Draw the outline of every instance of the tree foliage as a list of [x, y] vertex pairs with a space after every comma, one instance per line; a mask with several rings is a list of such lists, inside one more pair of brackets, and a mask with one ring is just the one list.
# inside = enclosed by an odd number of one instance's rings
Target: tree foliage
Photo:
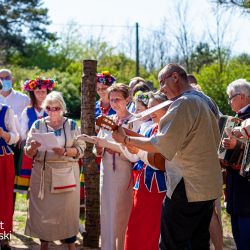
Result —
[[200, 42], [194, 49], [194, 50], [191, 55], [190, 60], [190, 67], [192, 72], [199, 72], [203, 66], [212, 64], [216, 59], [216, 51], [210, 48], [209, 44], [207, 43]]
[[250, 1], [248, 0], [217, 0], [218, 3], [223, 5], [227, 7], [239, 7], [249, 12], [250, 10]]
[[222, 73], [220, 71], [220, 65], [217, 63], [208, 66], [204, 66], [201, 70], [199, 74], [195, 74], [201, 87], [204, 92], [215, 100], [219, 107], [222, 113], [227, 114], [232, 114], [231, 109], [227, 102], [228, 97], [226, 93], [226, 89], [229, 84], [236, 79], [243, 78], [250, 81], [250, 63], [243, 62], [236, 58], [233, 58], [225, 67]]
[[[16, 80], [14, 87], [20, 90], [24, 80], [40, 76], [55, 78], [58, 82], [57, 90], [62, 92], [66, 102], [69, 116], [75, 118], [80, 118], [80, 95], [82, 68], [82, 59], [93, 59], [98, 61], [98, 71], [109, 70], [116, 78], [118, 82], [128, 83], [130, 79], [136, 75], [135, 71], [136, 65], [135, 60], [130, 58], [127, 53], [120, 51], [101, 38], [94, 38], [90, 36], [84, 39], [80, 32], [80, 28], [74, 23], [69, 23], [57, 40], [50, 40], [51, 34], [46, 31], [46, 27], [49, 23], [46, 8], [42, 8], [42, 2], [38, 0], [27, 1], [23, 0], [0, 0], [0, 31], [1, 46], [9, 49], [0, 50], [9, 53], [7, 57], [9, 64], [3, 64], [7, 69], [10, 65]], [[177, 62], [185, 66], [189, 73], [194, 73], [198, 79], [204, 91], [217, 102], [222, 112], [228, 115], [231, 111], [227, 103], [226, 87], [229, 83], [238, 78], [245, 78], [250, 81], [250, 58], [249, 54], [242, 54], [230, 59], [230, 48], [224, 45], [223, 35], [227, 29], [220, 25], [216, 26], [217, 36], [210, 35], [214, 38], [212, 44], [200, 39], [200, 43], [194, 41], [186, 21], [187, 9], [184, 8], [178, 31], [180, 35], [176, 37], [177, 46], [171, 44], [166, 31], [168, 26], [164, 21], [159, 31], [155, 32], [153, 37], [147, 36], [141, 42], [141, 54], [143, 54], [140, 67], [141, 77], [152, 82], [155, 88], [159, 88], [157, 76], [160, 69], [169, 62]], [[170, 53], [174, 47], [175, 54]], [[4, 21], [3, 15], [7, 15]], [[178, 11], [180, 15], [181, 7]]]
[[42, 0], [0, 0], [0, 37], [1, 43], [0, 48], [1, 52], [0, 57], [0, 61], [4, 62], [8, 61], [9, 57], [13, 52], [18, 51], [22, 53], [26, 53], [24, 49], [27, 41], [36, 40], [44, 41], [54, 39], [55, 39], [55, 34], [50, 33], [46, 30], [46, 26], [50, 24], [48, 16], [48, 9], [42, 7]]

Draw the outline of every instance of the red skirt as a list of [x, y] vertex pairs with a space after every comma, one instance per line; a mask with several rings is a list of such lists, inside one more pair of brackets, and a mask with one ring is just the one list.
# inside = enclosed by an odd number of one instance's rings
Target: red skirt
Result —
[[126, 232], [125, 241], [125, 250], [159, 250], [160, 225], [162, 204], [163, 200], [165, 196], [166, 192], [158, 193], [157, 184], [156, 186], [155, 179], [153, 180], [151, 192], [149, 192], [144, 183], [144, 176], [142, 173], [141, 179], [140, 186], [138, 190], [134, 190], [133, 205]]
[[0, 203], [1, 201], [0, 210], [0, 220], [1, 224], [0, 229], [0, 234], [7, 234], [11, 232], [12, 232], [13, 212], [13, 202], [14, 180], [14, 159], [12, 154], [8, 155], [4, 154], [6, 155], [0, 156]]

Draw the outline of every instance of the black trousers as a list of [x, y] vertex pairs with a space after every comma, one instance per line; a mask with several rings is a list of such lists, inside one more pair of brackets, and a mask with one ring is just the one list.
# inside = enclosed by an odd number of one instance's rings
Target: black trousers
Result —
[[209, 250], [209, 239], [210, 241], [209, 227], [213, 211], [213, 206], [214, 200], [205, 201], [197, 202], [188, 202], [186, 195], [184, 180], [182, 179], [180, 183], [177, 186], [170, 200], [166, 195], [163, 205], [162, 209], [161, 228], [161, 232], [159, 246], [159, 250]]

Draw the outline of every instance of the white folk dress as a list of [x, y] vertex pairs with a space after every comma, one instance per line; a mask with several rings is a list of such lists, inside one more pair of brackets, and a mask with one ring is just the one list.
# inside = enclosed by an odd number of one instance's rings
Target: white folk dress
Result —
[[[100, 188], [101, 210], [101, 245], [102, 250], [123, 250], [126, 230], [132, 206], [132, 182], [130, 185], [131, 175], [131, 162], [125, 157], [121, 154], [115, 153], [116, 154], [111, 154], [104, 150], [100, 167]], [[103, 131], [101, 130], [97, 136], [103, 137]], [[112, 140], [111, 135], [109, 140]], [[112, 116], [115, 117], [116, 115]]]

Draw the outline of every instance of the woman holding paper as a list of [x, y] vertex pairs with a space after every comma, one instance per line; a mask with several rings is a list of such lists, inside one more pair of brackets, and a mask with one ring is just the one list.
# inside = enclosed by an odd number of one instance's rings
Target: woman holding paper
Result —
[[[97, 148], [97, 154], [102, 157], [100, 169], [101, 220], [101, 241], [103, 250], [124, 250], [124, 243], [125, 233], [132, 205], [132, 186], [130, 185], [131, 173], [131, 162], [126, 159], [124, 155], [116, 151], [114, 151], [108, 148]], [[109, 116], [114, 120], [116, 124], [122, 125], [128, 127], [127, 123], [132, 116], [128, 111], [126, 107], [129, 100], [129, 89], [127, 85], [123, 84], [115, 84], [108, 88], [108, 94], [111, 106], [116, 111], [116, 115]], [[97, 137], [107, 138], [105, 139], [112, 141], [111, 133], [102, 129], [101, 129]], [[130, 129], [132, 129], [131, 125]]]
[[[13, 201], [14, 179], [14, 162], [13, 153], [9, 145], [14, 144], [18, 141], [19, 137], [15, 126], [14, 117], [14, 113], [12, 109], [5, 105], [0, 104], [0, 198], [1, 202], [0, 209], [0, 235], [8, 235], [12, 232], [13, 206]], [[5, 240], [0, 240], [0, 249], [6, 250], [10, 250], [9, 242], [6, 238]], [[0, 93], [2, 88], [2, 84], [0, 80]]]
[[[25, 234], [30, 236], [39, 238], [41, 241], [41, 250], [48, 250], [48, 241], [63, 240], [68, 244], [68, 249], [72, 250], [75, 249], [75, 242], [79, 227], [79, 211], [80, 207], [79, 192], [79, 170], [78, 159], [82, 157], [86, 146], [84, 142], [76, 139], [80, 132], [76, 122], [63, 116], [66, 111], [66, 106], [61, 93], [54, 91], [47, 95], [41, 107], [46, 109], [48, 113], [47, 117], [36, 121], [32, 126], [28, 136], [25, 148], [26, 155], [34, 158], [34, 166], [32, 172], [30, 184], [30, 191], [29, 214], [26, 225]], [[47, 133], [53, 132], [60, 146], [52, 149], [44, 151], [38, 149], [42, 145], [33, 139], [33, 134], [38, 133]]]
[[[21, 134], [22, 142], [21, 147], [23, 147], [25, 143], [28, 133], [33, 123], [37, 120], [47, 116], [47, 113], [45, 109], [41, 107], [42, 103], [46, 97], [52, 90], [55, 87], [56, 83], [53, 79], [47, 79], [39, 77], [35, 79], [25, 81], [23, 88], [26, 91], [28, 91], [30, 97], [31, 103], [30, 107], [25, 108], [21, 115]], [[32, 159], [23, 154], [23, 150], [21, 150], [19, 164], [15, 179], [15, 191], [22, 193], [26, 193], [29, 187], [30, 178], [31, 174], [32, 166]]]

